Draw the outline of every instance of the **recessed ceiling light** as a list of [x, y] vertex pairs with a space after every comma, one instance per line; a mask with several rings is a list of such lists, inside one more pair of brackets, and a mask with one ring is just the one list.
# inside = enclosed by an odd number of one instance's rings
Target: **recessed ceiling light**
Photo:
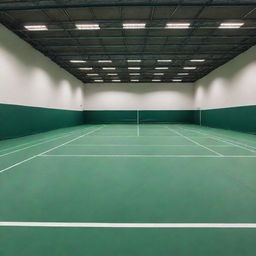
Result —
[[98, 76], [100, 74], [94, 73], [90, 73], [92, 74], [87, 74], [87, 76]]
[[168, 29], [186, 29], [190, 27], [190, 23], [167, 23], [165, 28]]
[[182, 69], [187, 70], [195, 70], [197, 68], [195, 67], [185, 67]]
[[172, 62], [172, 60], [156, 60], [159, 62]]
[[119, 75], [116, 73], [109, 73], [106, 75], [114, 76], [115, 75]]
[[111, 81], [113, 82], [120, 82], [122, 81], [118, 79], [114, 79], [114, 80]]
[[160, 82], [162, 80], [158, 79], [152, 79], [152, 82]]
[[71, 63], [86, 63], [86, 61], [84, 60], [70, 60]]
[[144, 29], [146, 25], [146, 23], [123, 23], [123, 29]]
[[164, 75], [164, 73], [154, 73], [154, 75]]
[[129, 73], [129, 75], [133, 75], [136, 76], [141, 74], [139, 73]]
[[94, 68], [90, 67], [82, 67], [78, 69], [82, 70], [92, 70]]
[[112, 63], [112, 60], [98, 60], [99, 63]]
[[179, 73], [176, 75], [189, 75], [189, 73]]
[[90, 24], [80, 23], [75, 25], [77, 29], [82, 30], [99, 30], [100, 28], [99, 24]]
[[116, 70], [116, 68], [114, 67], [104, 67], [101, 69], [106, 70]]
[[45, 25], [27, 25], [23, 26], [26, 27], [24, 28], [30, 31], [43, 31], [48, 30], [47, 26]]
[[138, 67], [128, 67], [128, 69], [133, 70], [140, 70], [142, 68]]
[[190, 62], [204, 62], [206, 60], [204, 59], [194, 59], [190, 60]]
[[94, 80], [94, 82], [103, 82], [103, 80], [101, 80], [97, 79], [99, 80]]
[[167, 67], [155, 67], [156, 70], [167, 70], [169, 68]]
[[127, 60], [127, 62], [141, 62], [141, 60]]
[[139, 80], [137, 79], [132, 79], [131, 82], [139, 82]]
[[174, 79], [171, 81], [176, 82], [182, 82], [182, 80], [180, 79]]
[[244, 23], [221, 23], [219, 26], [220, 29], [237, 29], [244, 25]]

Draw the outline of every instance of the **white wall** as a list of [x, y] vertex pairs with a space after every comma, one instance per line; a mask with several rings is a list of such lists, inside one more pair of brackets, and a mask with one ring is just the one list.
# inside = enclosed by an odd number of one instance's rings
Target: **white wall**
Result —
[[33, 48], [13, 33], [0, 24], [0, 103], [52, 108], [74, 110], [82, 110], [84, 97], [83, 92], [84, 85], [77, 79], [39, 52]]
[[85, 84], [85, 109], [88, 110], [189, 110], [194, 108], [194, 88], [192, 84], [179, 83], [175, 84], [139, 83], [129, 83], [123, 84], [117, 83], [101, 84]]
[[195, 107], [205, 109], [221, 108], [230, 107], [250, 105], [256, 105], [256, 45], [245, 52], [241, 54], [229, 62], [220, 67], [209, 74], [195, 83]]

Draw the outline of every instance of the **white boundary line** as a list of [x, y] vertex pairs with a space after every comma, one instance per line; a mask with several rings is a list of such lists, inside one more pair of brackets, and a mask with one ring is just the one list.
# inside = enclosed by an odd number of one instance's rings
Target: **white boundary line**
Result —
[[[238, 143], [233, 141], [232, 143], [230, 140], [226, 140], [224, 137], [224, 139], [220, 137], [213, 135], [213, 136], [203, 132], [197, 131], [196, 130], [194, 131], [186, 128], [182, 128], [180, 127], [181, 129], [186, 130], [187, 130], [199, 133], [199, 134], [206, 135], [210, 138], [212, 138], [216, 140], [218, 140], [222, 142], [230, 144], [236, 147], [237, 147], [247, 150], [251, 152], [256, 153], [256, 150], [253, 150], [246, 147], [248, 145], [244, 144], [242, 144], [246, 146], [243, 146], [235, 144], [236, 143]], [[249, 144], [248, 147], [250, 147]]]
[[0, 227], [45, 227], [68, 228], [219, 228], [217, 229], [224, 228], [240, 228], [238, 229], [245, 228], [256, 228], [256, 223], [108, 223], [86, 222], [0, 222]]
[[[73, 147], [71, 146], [77, 147], [98, 147], [98, 146], [102, 147], [106, 146], [107, 147], [124, 147], [122, 146], [126, 147], [130, 146], [134, 147], [139, 146], [144, 147], [142, 146], [149, 147], [155, 146], [162, 147], [198, 147], [198, 145], [192, 144], [181, 144], [177, 145], [173, 144], [144, 144], [146, 145], [142, 144], [72, 144], [68, 145], [65, 146]], [[230, 145], [206, 145], [204, 146], [211, 147], [230, 147]]]
[[2, 173], [8, 170], [21, 164], [25, 162], [27, 162], [35, 158], [51, 151], [65, 145], [82, 137], [92, 133], [104, 127], [103, 125], [102, 127], [100, 127], [96, 129], [94, 129], [94, 130], [84, 134], [77, 137], [64, 143], [49, 149], [43, 152], [26, 159], [10, 166], [1, 170], [0, 169], [0, 173]]
[[11, 154], [27, 149], [32, 147], [46, 143], [52, 141], [62, 138], [69, 136], [73, 133], [75, 132], [71, 132], [66, 135], [52, 138], [52, 139], [45, 140], [42, 142], [37, 143], [30, 146], [25, 147], [20, 149], [15, 150], [1, 155], [0, 156], [1, 157]]
[[55, 155], [53, 154], [49, 155], [46, 154], [42, 155], [37, 155], [40, 157], [125, 157], [144, 158], [142, 157], [149, 158], [192, 158], [256, 158], [256, 154], [255, 156], [251, 155], [224, 155], [218, 156], [220, 155], [115, 155], [90, 155], [83, 155], [85, 154], [75, 155], [61, 154]]
[[208, 150], [209, 151], [210, 151], [218, 155], [219, 156], [224, 156], [218, 152], [203, 145], [199, 143], [184, 135], [180, 133], [175, 130], [170, 128], [167, 126], [167, 129], [179, 135], [192, 142], [199, 146], [204, 148]]

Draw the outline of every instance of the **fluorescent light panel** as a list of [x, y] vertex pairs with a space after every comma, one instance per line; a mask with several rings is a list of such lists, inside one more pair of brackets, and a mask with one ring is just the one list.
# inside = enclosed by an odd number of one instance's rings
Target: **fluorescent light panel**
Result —
[[182, 69], [187, 70], [195, 70], [197, 68], [195, 67], [185, 67]]
[[112, 60], [98, 60], [99, 63], [112, 63]]
[[164, 73], [154, 73], [154, 75], [164, 75]]
[[179, 73], [176, 75], [189, 75], [189, 73]]
[[156, 70], [167, 70], [169, 68], [167, 67], [155, 67]]
[[84, 60], [70, 60], [71, 63], [86, 63], [86, 61]]
[[140, 67], [128, 67], [128, 69], [133, 70], [140, 70], [142, 68]]
[[190, 23], [167, 23], [165, 28], [168, 29], [186, 29], [190, 27]]
[[137, 79], [132, 79], [131, 82], [139, 82], [139, 80]]
[[92, 24], [78, 23], [80, 24], [76, 24], [76, 28], [80, 30], [99, 30], [100, 28], [99, 24]]
[[176, 82], [182, 82], [182, 80], [180, 79], [174, 79], [171, 81]]
[[146, 25], [146, 23], [123, 23], [123, 29], [144, 29]]
[[119, 74], [115, 73], [108, 73], [107, 75], [113, 76], [117, 76]]
[[91, 73], [87, 74], [87, 76], [98, 76], [100, 74], [94, 73]]
[[221, 23], [219, 26], [220, 29], [237, 29], [244, 25], [244, 23]]
[[101, 69], [106, 70], [116, 70], [116, 68], [114, 67], [104, 67]]
[[137, 63], [142, 61], [140, 60], [127, 60], [127, 62], [137, 62]]
[[190, 62], [204, 62], [206, 60], [204, 59], [194, 59], [190, 60]]
[[122, 81], [118, 79], [114, 79], [114, 80], [111, 81], [113, 82], [120, 82]]
[[92, 70], [94, 68], [90, 67], [82, 67], [78, 69], [82, 70]]
[[141, 74], [139, 73], [129, 73], [129, 75], [131, 75], [136, 76]]
[[98, 80], [94, 80], [94, 82], [105, 82], [103, 80], [97, 79]]
[[162, 80], [158, 79], [152, 79], [152, 82], [160, 82]]
[[156, 60], [159, 62], [172, 62], [172, 60]]
[[44, 31], [48, 30], [47, 26], [45, 25], [25, 25], [24, 28], [30, 31]]

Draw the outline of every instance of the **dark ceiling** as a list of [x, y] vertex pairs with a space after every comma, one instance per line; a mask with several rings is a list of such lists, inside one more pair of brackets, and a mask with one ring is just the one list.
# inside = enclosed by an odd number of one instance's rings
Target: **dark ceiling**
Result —
[[[163, 82], [169, 82], [175, 79], [181, 79], [185, 82], [194, 82], [247, 49], [256, 44], [256, 1], [236, 0], [165, 0], [137, 1], [133, 0], [125, 1], [100, 1], [96, 0], [88, 1], [78, 1], [56, 0], [41, 1], [11, 0], [7, 1], [1, 0], [0, 5], [0, 19], [2, 23], [62, 67], [85, 83], [92, 82], [96, 79], [102, 79], [106, 82], [111, 82], [112, 79], [119, 79], [123, 82], [128, 82], [132, 79], [138, 79], [142, 82], [150, 82], [154, 79], [159, 79]], [[75, 23], [91, 22], [100, 24], [101, 30], [76, 30]], [[191, 22], [191, 29], [165, 29], [166, 22]], [[121, 27], [123, 22], [146, 22], [146, 29], [137, 29], [125, 30]], [[218, 29], [219, 24], [223, 22], [244, 22], [244, 26], [238, 29]], [[49, 31], [27, 31], [23, 26], [28, 24], [46, 24]], [[127, 59], [142, 59], [141, 63], [128, 63]], [[158, 59], [172, 59], [171, 63], [158, 63]], [[191, 59], [205, 59], [205, 62], [197, 63], [190, 62]], [[86, 63], [70, 63], [70, 60], [86, 60]], [[79, 70], [79, 67], [93, 67], [92, 71]], [[102, 70], [102, 67], [116, 67], [115, 71]], [[182, 70], [188, 66], [196, 66], [197, 70]], [[127, 70], [132, 66], [139, 66], [142, 70]], [[98, 63], [97, 60], [112, 60], [112, 63]], [[155, 70], [155, 67], [169, 67], [169, 70]], [[96, 73], [100, 76], [88, 76], [87, 73]], [[113, 77], [107, 74], [112, 72], [119, 74]], [[165, 74], [161, 76], [154, 75], [157, 71]], [[190, 74], [182, 76], [177, 74], [185, 72]], [[135, 72], [141, 74], [138, 76], [129, 75]]]

